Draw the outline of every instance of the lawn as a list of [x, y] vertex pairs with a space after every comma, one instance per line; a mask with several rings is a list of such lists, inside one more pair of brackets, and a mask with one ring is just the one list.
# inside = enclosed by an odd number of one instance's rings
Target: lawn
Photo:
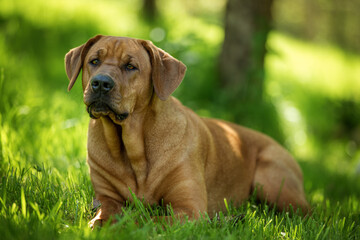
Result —
[[[130, 11], [121, 10], [124, 3], [138, 6], [141, 1], [90, 1], [92, 6], [85, 10], [81, 6], [85, 1], [43, 1], [10, 1], [0, 0], [0, 233], [1, 239], [333, 239], [360, 239], [360, 172], [359, 167], [360, 151], [358, 147], [356, 131], [349, 127], [360, 122], [360, 56], [347, 53], [331, 45], [317, 45], [299, 40], [275, 31], [271, 33], [269, 40], [269, 53], [266, 60], [266, 99], [274, 104], [285, 137], [282, 143], [294, 154], [304, 172], [305, 191], [313, 210], [312, 216], [304, 218], [296, 214], [278, 213], [264, 205], [258, 205], [251, 199], [239, 208], [233, 208], [230, 204], [227, 212], [220, 213], [216, 219], [210, 219], [205, 215], [201, 220], [194, 222], [176, 223], [170, 226], [165, 223], [152, 223], [149, 216], [161, 214], [162, 210], [150, 208], [139, 201], [125, 209], [117, 224], [92, 231], [88, 228], [87, 223], [94, 214], [92, 210], [93, 192], [86, 163], [86, 145], [88, 117], [82, 102], [81, 86], [78, 82], [69, 94], [66, 90], [68, 82], [63, 65], [64, 55], [69, 49], [79, 45], [97, 33], [131, 36], [145, 38], [165, 32], [166, 36], [156, 43], [187, 64], [188, 74], [175, 94], [183, 103], [191, 107], [201, 115], [222, 118], [229, 120], [235, 119], [221, 101], [214, 102], [213, 94], [216, 90], [215, 68], [223, 34], [218, 18], [210, 20], [206, 15], [201, 18], [195, 17], [197, 13], [188, 14], [184, 9], [162, 1], [161, 8], [172, 7], [163, 18], [167, 20], [161, 28], [144, 24], [137, 16], [139, 8], [135, 7]], [[108, 17], [115, 20], [103, 21]]]

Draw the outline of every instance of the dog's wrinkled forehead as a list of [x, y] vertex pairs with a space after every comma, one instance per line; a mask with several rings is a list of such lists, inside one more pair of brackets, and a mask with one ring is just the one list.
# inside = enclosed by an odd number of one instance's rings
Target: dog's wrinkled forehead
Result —
[[101, 39], [92, 46], [88, 54], [87, 53], [87, 58], [97, 57], [102, 59], [107, 58], [113, 58], [119, 60], [125, 60], [131, 58], [139, 58], [139, 60], [145, 59], [149, 61], [149, 57], [146, 51], [141, 43], [136, 39], [129, 38], [123, 37], [112, 37], [108, 36], [110, 37], [105, 37]]

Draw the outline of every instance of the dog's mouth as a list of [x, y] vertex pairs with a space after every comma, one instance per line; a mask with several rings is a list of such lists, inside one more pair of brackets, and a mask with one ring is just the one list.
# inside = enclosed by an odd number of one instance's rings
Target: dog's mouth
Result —
[[87, 113], [88, 111], [90, 117], [94, 119], [97, 119], [103, 116], [109, 116], [110, 118], [114, 118], [114, 120], [121, 121], [125, 120], [129, 115], [129, 113], [128, 112], [118, 113], [110, 107], [107, 103], [100, 101], [96, 101], [87, 106]]

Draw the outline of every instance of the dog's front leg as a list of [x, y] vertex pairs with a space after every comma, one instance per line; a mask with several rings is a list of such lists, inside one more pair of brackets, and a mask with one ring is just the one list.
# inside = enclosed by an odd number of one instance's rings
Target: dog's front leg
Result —
[[101, 196], [96, 198], [101, 202], [101, 206], [96, 215], [92, 220], [88, 223], [91, 228], [100, 227], [108, 220], [112, 221], [112, 224], [116, 222], [115, 216], [116, 214], [120, 214], [122, 211], [123, 203], [120, 202], [111, 198], [105, 196]]
[[[200, 218], [202, 213], [207, 212], [207, 195], [206, 188], [204, 182], [197, 179], [193, 179], [185, 178], [176, 179], [176, 181], [168, 181], [165, 188], [169, 191], [163, 193], [163, 201], [165, 205], [170, 205], [173, 211], [173, 215], [176, 220], [180, 220], [182, 222], [187, 219], [190, 220], [194, 220]], [[165, 217], [158, 217], [155, 221], [164, 220], [169, 223], [173, 222], [173, 216], [167, 216]]]

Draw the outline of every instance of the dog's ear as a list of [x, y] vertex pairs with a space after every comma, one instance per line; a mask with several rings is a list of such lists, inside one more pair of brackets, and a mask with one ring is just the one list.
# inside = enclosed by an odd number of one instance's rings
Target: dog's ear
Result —
[[180, 61], [176, 59], [161, 49], [156, 47], [151, 41], [142, 41], [142, 44], [149, 54], [152, 68], [152, 80], [155, 92], [161, 100], [166, 100], [175, 90], [179, 86], [181, 82], [184, 77], [186, 70], [186, 66]]
[[70, 91], [76, 81], [81, 69], [82, 69], [84, 59], [90, 48], [98, 41], [103, 37], [102, 35], [98, 35], [90, 39], [84, 44], [78, 47], [71, 49], [65, 56], [65, 65], [66, 73], [70, 81], [68, 87], [68, 91]]

